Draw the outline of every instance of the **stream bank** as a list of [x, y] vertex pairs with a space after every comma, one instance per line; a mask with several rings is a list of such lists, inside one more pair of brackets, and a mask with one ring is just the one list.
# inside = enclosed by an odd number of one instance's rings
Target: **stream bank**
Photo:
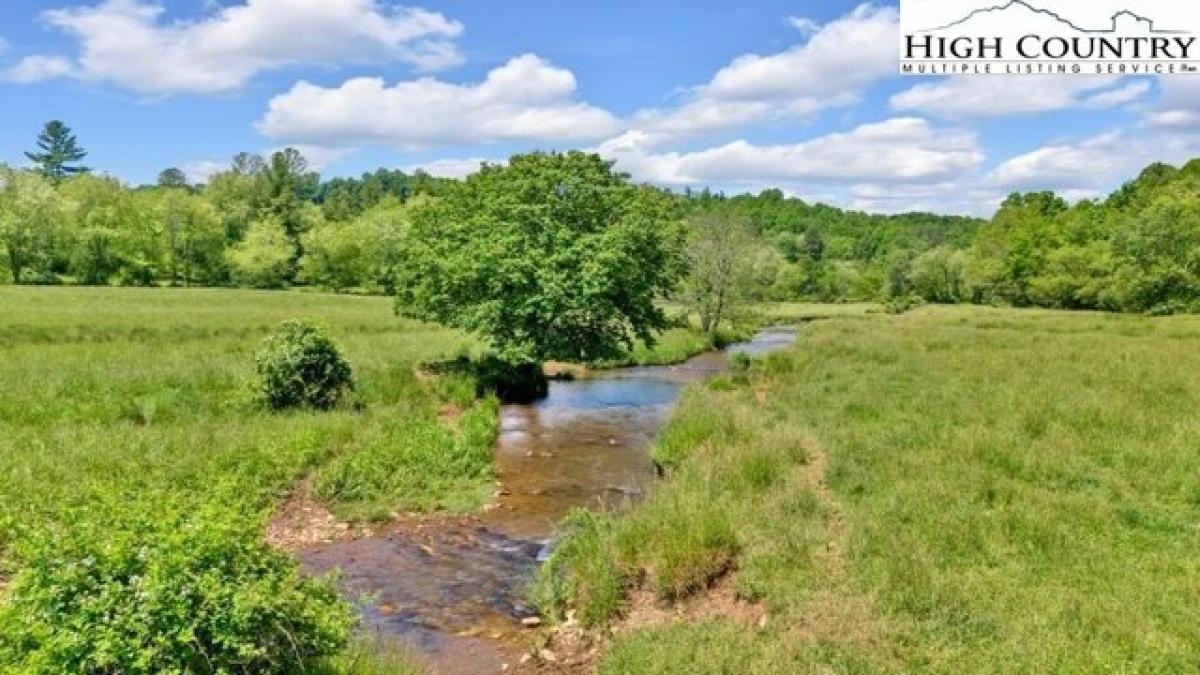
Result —
[[340, 569], [342, 589], [359, 606], [367, 629], [382, 636], [403, 638], [427, 660], [435, 673], [498, 673], [535, 647], [537, 611], [526, 603], [525, 589], [552, 542], [555, 524], [572, 508], [622, 508], [641, 499], [657, 477], [648, 452], [684, 387], [728, 369], [728, 356], [739, 351], [755, 357], [790, 345], [797, 335], [792, 328], [767, 328], [750, 340], [721, 351], [703, 353], [677, 365], [634, 367], [592, 372], [576, 379], [551, 382], [547, 397], [533, 403], [505, 405], [501, 409], [500, 432], [493, 452], [501, 486], [492, 505], [478, 516], [405, 519], [374, 532], [371, 536], [304, 547], [296, 555], [307, 572], [319, 574]]

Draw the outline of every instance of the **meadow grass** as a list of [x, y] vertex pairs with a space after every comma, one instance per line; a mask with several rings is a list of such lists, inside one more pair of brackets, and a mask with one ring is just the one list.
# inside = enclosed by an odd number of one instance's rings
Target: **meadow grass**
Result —
[[791, 323], [826, 318], [860, 316], [883, 312], [884, 305], [878, 303], [862, 302], [826, 303], [804, 302], [772, 302], [759, 305], [754, 310], [768, 321], [782, 323]]
[[[84, 499], [89, 492], [119, 490], [134, 492], [167, 486], [196, 496], [225, 491], [246, 503], [267, 506], [305, 472], [320, 472], [325, 494], [334, 505], [390, 498], [393, 509], [471, 508], [479, 503], [490, 475], [490, 440], [495, 418], [495, 404], [474, 405], [474, 388], [460, 381], [421, 382], [413, 373], [419, 363], [471, 350], [475, 345], [459, 333], [395, 318], [387, 298], [222, 290], [31, 288], [0, 288], [0, 378], [9, 385], [0, 390], [0, 454], [3, 476], [0, 497], [11, 515], [42, 505]], [[253, 355], [263, 337], [286, 318], [311, 319], [326, 327], [352, 365], [357, 384], [352, 403], [330, 412], [267, 412], [252, 399]], [[394, 461], [337, 483], [325, 474], [363, 454], [391, 454]], [[465, 429], [449, 428], [438, 421], [439, 410], [448, 404], [468, 408]], [[421, 471], [423, 480], [402, 480], [396, 475]]]
[[764, 627], [717, 619], [620, 631], [599, 667], [600, 673], [965, 672], [1193, 672], [1200, 664], [1200, 401], [1200, 319], [929, 306], [900, 316], [876, 315], [808, 323], [795, 347], [757, 362], [748, 371], [689, 390], [655, 451], [670, 476], [641, 506], [620, 515], [574, 516], [571, 535], [552, 557], [537, 585], [540, 602], [551, 615], [573, 605], [590, 626], [608, 626], [625, 611], [628, 588], [645, 583], [665, 600], [695, 590], [731, 569], [740, 595], [764, 603], [771, 618]]
[[[189, 521], [190, 514], [209, 513], [260, 530], [277, 503], [303, 478], [311, 476], [319, 497], [345, 518], [366, 518], [401, 510], [474, 510], [490, 492], [493, 470], [490, 448], [497, 424], [497, 404], [491, 399], [476, 400], [474, 384], [458, 374], [433, 379], [415, 374], [421, 363], [478, 352], [478, 344], [457, 332], [394, 317], [390, 299], [305, 293], [229, 290], [0, 287], [0, 472], [0, 588], [43, 551], [47, 532], [69, 533], [79, 550], [158, 535], [147, 523]], [[322, 324], [353, 367], [356, 385], [347, 402], [331, 411], [270, 412], [254, 398], [254, 355], [264, 336], [292, 317]], [[334, 664], [354, 672], [412, 672], [399, 658], [356, 656]], [[396, 665], [363, 670], [373, 662]]]

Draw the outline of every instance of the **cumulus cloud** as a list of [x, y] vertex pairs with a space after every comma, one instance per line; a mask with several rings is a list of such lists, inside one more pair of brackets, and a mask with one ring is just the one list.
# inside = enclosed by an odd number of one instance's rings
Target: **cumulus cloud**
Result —
[[387, 85], [382, 78], [355, 78], [331, 89], [301, 81], [286, 93], [271, 99], [267, 113], [257, 125], [262, 133], [289, 143], [307, 143], [326, 146], [385, 145], [404, 149], [500, 141], [575, 142], [594, 140], [615, 133], [620, 124], [608, 111], [575, 100], [576, 80], [571, 72], [528, 53], [493, 70], [478, 84], [451, 84], [429, 77]]
[[1084, 107], [1096, 109], [1116, 107], [1139, 99], [1150, 90], [1150, 82], [1143, 80], [1123, 83], [1119, 76], [1046, 75], [1024, 77], [1018, 82], [1002, 76], [952, 76], [933, 82], [921, 83], [890, 98], [890, 106], [897, 111], [919, 112], [950, 119], [996, 117], [1046, 112]]
[[73, 61], [41, 55], [28, 58], [8, 73], [11, 80], [23, 75], [25, 81], [71, 75], [88, 81], [109, 82], [142, 94], [217, 93], [238, 89], [259, 72], [299, 64], [327, 64], [403, 62], [425, 71], [456, 65], [463, 59], [453, 40], [464, 30], [461, 24], [435, 12], [417, 8], [393, 8], [376, 0], [248, 0], [243, 4], [215, 8], [200, 19], [166, 21], [164, 5], [154, 0], [106, 0], [95, 6], [83, 5], [42, 12], [41, 19], [47, 25], [77, 39], [80, 53]]
[[645, 132], [633, 131], [601, 144], [597, 151], [617, 161], [617, 167], [639, 179], [669, 185], [766, 185], [799, 181], [855, 182], [860, 181], [903, 182], [944, 180], [975, 168], [984, 160], [973, 133], [961, 130], [933, 128], [927, 121], [917, 118], [896, 118], [881, 122], [862, 125], [848, 132], [834, 133], [793, 144], [759, 145], [740, 140], [709, 149], [689, 152], [656, 152], [647, 145]]
[[1070, 191], [1074, 197], [1096, 196], [1135, 176], [1147, 165], [1154, 162], [1181, 163], [1200, 154], [1200, 135], [1130, 134], [1122, 130], [1115, 130], [1076, 142], [1052, 144], [1009, 159], [992, 170], [985, 179], [988, 184], [1007, 190], [1042, 190]]
[[69, 60], [65, 58], [35, 55], [23, 59], [3, 73], [3, 80], [10, 82], [24, 84], [42, 81], [68, 75], [72, 72], [72, 66]]
[[731, 128], [765, 120], [809, 117], [823, 109], [851, 105], [859, 101], [863, 88], [895, 72], [900, 33], [898, 12], [895, 7], [864, 4], [838, 19], [821, 26], [809, 19], [792, 17], [787, 20], [807, 39], [782, 52], [766, 55], [749, 54], [738, 57], [714, 74], [710, 81], [693, 89], [688, 98], [678, 107], [643, 110], [636, 115], [631, 124], [648, 135], [645, 142], [665, 143], [683, 137]]

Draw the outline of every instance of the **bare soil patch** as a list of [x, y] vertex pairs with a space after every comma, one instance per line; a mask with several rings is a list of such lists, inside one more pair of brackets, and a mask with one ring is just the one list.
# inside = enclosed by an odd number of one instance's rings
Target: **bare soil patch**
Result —
[[264, 538], [267, 544], [277, 549], [292, 552], [318, 544], [350, 540], [373, 535], [373, 530], [365, 527], [356, 527], [338, 520], [329, 509], [316, 500], [312, 493], [312, 478], [308, 477], [298, 482], [290, 495], [277, 509], [267, 524]]

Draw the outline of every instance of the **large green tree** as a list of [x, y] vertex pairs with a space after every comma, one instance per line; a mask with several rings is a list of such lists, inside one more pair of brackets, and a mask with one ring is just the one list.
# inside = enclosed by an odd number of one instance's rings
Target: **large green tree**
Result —
[[37, 140], [39, 152], [25, 152], [26, 157], [35, 164], [39, 173], [57, 182], [68, 176], [86, 172], [90, 169], [75, 163], [85, 158], [88, 152], [79, 146], [77, 139], [68, 126], [59, 120], [52, 120], [45, 125]]
[[435, 321], [481, 335], [492, 343], [501, 359], [513, 364], [527, 364], [550, 360], [590, 360], [617, 356], [637, 338], [652, 340], [654, 332], [667, 324], [657, 300], [674, 287], [683, 269], [683, 242], [678, 201], [654, 189], [636, 186], [595, 154], [569, 153], [515, 155], [506, 166], [490, 166], [445, 190], [444, 195], [413, 208], [409, 232], [402, 242], [401, 261], [395, 271], [399, 311], [410, 316]]

